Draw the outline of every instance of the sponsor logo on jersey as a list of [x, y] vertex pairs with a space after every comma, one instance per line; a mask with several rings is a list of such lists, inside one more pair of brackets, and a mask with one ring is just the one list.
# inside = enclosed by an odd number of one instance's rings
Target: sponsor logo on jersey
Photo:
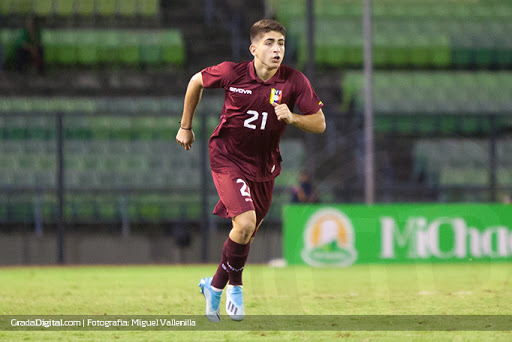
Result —
[[282, 90], [277, 90], [279, 89], [272, 88], [271, 91], [270, 101], [271, 105], [273, 103], [280, 104], [282, 99]]
[[308, 221], [304, 233], [304, 248], [301, 254], [303, 260], [310, 265], [315, 266], [349, 266], [354, 263], [357, 258], [357, 252], [355, 248], [355, 233], [350, 219], [343, 213], [337, 209], [329, 208], [318, 210]]
[[230, 87], [229, 90], [232, 92], [243, 94], [252, 95], [252, 90], [243, 89], [243, 88]]

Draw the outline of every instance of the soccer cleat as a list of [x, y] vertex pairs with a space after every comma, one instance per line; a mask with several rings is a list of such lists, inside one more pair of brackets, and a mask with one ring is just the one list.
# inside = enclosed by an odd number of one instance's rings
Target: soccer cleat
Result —
[[226, 310], [228, 315], [230, 316], [232, 320], [239, 321], [243, 320], [245, 315], [243, 300], [243, 295], [242, 286], [228, 286], [226, 293]]
[[211, 286], [212, 278], [214, 277], [202, 278], [198, 286], [201, 288], [201, 293], [203, 294], [206, 301], [206, 306], [205, 315], [210, 322], [220, 322], [220, 303], [222, 291], [214, 291]]

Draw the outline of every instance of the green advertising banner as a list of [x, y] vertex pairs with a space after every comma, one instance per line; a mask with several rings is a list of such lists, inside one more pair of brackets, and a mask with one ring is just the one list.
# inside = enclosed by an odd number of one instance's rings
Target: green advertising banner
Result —
[[512, 261], [512, 205], [448, 204], [401, 204], [397, 205], [289, 205], [284, 208], [284, 235], [283, 239], [284, 257], [289, 265], [308, 264], [314, 266], [339, 266], [344, 267], [359, 263], [424, 262], [450, 262], [495, 260]]

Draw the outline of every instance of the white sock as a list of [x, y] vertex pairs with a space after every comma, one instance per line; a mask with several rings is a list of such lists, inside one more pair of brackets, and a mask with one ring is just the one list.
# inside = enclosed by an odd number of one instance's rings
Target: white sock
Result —
[[230, 285], [229, 283], [228, 288], [228, 289], [232, 289], [233, 287], [237, 286], [241, 288], [243, 288], [243, 285]]
[[223, 290], [224, 289], [219, 289], [212, 286], [211, 285], [211, 289], [216, 292], [222, 292]]

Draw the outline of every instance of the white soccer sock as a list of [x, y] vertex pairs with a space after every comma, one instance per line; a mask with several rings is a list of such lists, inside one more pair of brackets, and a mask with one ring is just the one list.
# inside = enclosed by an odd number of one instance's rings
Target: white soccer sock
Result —
[[224, 289], [219, 289], [212, 286], [211, 285], [211, 289], [216, 292], [222, 292], [223, 290]]

